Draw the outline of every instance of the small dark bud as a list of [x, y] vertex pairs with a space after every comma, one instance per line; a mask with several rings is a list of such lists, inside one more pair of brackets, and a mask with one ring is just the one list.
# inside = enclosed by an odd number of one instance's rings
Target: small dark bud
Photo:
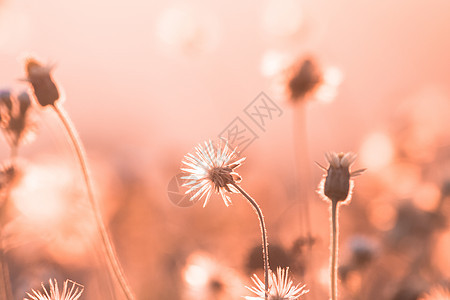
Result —
[[301, 99], [306, 95], [316, 89], [323, 81], [323, 77], [322, 73], [317, 64], [312, 58], [306, 58], [298, 64], [298, 66], [294, 67], [292, 73], [291, 77], [288, 83], [288, 90], [290, 94], [291, 99], [295, 101], [296, 100]]
[[52, 78], [51, 73], [51, 68], [44, 66], [33, 58], [29, 58], [26, 63], [26, 67], [27, 79], [31, 84], [33, 88], [36, 99], [41, 106], [54, 105], [59, 98], [60, 97], [59, 92]]
[[339, 167], [339, 168], [329, 167], [325, 182], [324, 193], [327, 197], [333, 200], [340, 201], [344, 201], [347, 197], [349, 192], [350, 184], [350, 174], [347, 168]]
[[327, 153], [326, 157], [329, 163], [328, 169], [325, 168], [318, 164], [321, 168], [327, 172], [326, 176], [322, 181], [318, 192], [330, 200], [335, 201], [343, 201], [350, 199], [353, 186], [351, 178], [361, 174], [366, 170], [362, 169], [350, 173], [350, 167], [356, 159], [356, 155], [352, 153]]

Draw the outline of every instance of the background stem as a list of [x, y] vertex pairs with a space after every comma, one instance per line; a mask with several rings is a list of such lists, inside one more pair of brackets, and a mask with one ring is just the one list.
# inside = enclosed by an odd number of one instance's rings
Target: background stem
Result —
[[128, 300], [133, 300], [134, 298], [129, 286], [126, 281], [107, 232], [103, 222], [98, 204], [95, 200], [93, 192], [93, 187], [89, 173], [85, 152], [81, 141], [76, 130], [64, 108], [59, 103], [55, 103], [53, 107], [64, 126], [77, 155], [82, 171], [88, 194], [89, 201], [94, 214], [97, 227], [100, 234], [104, 253], [106, 256], [113, 273], [125, 295]]
[[260, 226], [262, 238], [263, 255], [264, 263], [264, 271], [265, 293], [265, 299], [268, 300], [269, 288], [269, 265], [268, 250], [267, 235], [266, 228], [262, 211], [256, 201], [249, 195], [238, 185], [234, 182], [231, 184], [247, 199], [254, 209], [258, 216], [260, 222]]

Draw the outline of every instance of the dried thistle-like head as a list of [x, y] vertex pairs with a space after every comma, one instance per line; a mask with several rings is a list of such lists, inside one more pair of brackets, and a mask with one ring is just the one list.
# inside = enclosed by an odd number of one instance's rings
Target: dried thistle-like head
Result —
[[241, 178], [234, 170], [239, 167], [246, 158], [236, 159], [236, 149], [232, 150], [228, 147], [228, 142], [221, 141], [214, 144], [211, 140], [200, 144], [195, 148], [195, 154], [190, 153], [185, 156], [182, 162], [183, 166], [181, 170], [187, 174], [181, 178], [187, 181], [184, 186], [190, 187], [186, 194], [193, 192], [195, 193], [190, 200], [193, 201], [199, 200], [205, 196], [205, 207], [213, 191], [220, 194], [226, 206], [231, 205], [231, 199], [226, 193], [238, 192], [231, 184], [235, 182], [239, 182]]
[[[268, 300], [295, 300], [300, 298], [300, 297], [309, 291], [305, 289], [305, 285], [301, 285], [299, 284], [295, 286], [291, 280], [288, 275], [289, 268], [285, 269], [278, 267], [276, 276], [271, 270], [269, 276], [269, 283]], [[245, 299], [248, 300], [264, 300], [266, 292], [265, 291], [265, 284], [255, 275], [253, 275], [252, 280], [255, 286], [251, 287], [247, 287], [250, 291], [257, 295], [256, 297], [252, 296], [246, 296]]]
[[70, 280], [65, 280], [62, 291], [60, 293], [58, 286], [56, 278], [52, 282], [51, 278], [49, 281], [50, 287], [48, 292], [43, 283], [41, 285], [43, 289], [43, 292], [39, 291], [32, 290], [32, 294], [28, 293], [27, 294], [29, 298], [24, 298], [24, 300], [76, 300], [80, 298], [84, 290], [84, 286]]
[[30, 82], [33, 88], [36, 99], [41, 106], [54, 105], [60, 96], [58, 89], [51, 75], [52, 66], [45, 66], [35, 59], [33, 58], [28, 58], [25, 63], [25, 69], [27, 76], [27, 81]]
[[7, 140], [11, 147], [16, 147], [23, 142], [31, 139], [35, 131], [35, 125], [30, 116], [31, 101], [27, 93], [23, 91], [19, 96], [15, 97], [9, 92], [0, 92], [0, 111], [1, 119], [0, 126], [4, 133]]
[[291, 72], [288, 79], [288, 93], [292, 101], [300, 100], [310, 93], [314, 91], [323, 81], [323, 75], [316, 61], [312, 58], [308, 57], [300, 61], [294, 66], [292, 67]]
[[323, 179], [319, 185], [319, 189], [318, 191], [323, 197], [332, 201], [348, 201], [351, 197], [353, 186], [353, 181], [350, 179], [363, 173], [366, 169], [362, 169], [352, 172], [349, 169], [356, 159], [356, 154], [352, 153], [338, 153], [331, 152], [326, 154], [326, 157], [329, 163], [328, 169], [317, 163], [326, 173]]

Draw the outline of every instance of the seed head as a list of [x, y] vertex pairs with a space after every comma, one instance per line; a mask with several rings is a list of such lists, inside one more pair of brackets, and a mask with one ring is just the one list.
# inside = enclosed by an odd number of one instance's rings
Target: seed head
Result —
[[[300, 298], [300, 297], [308, 292], [305, 288], [305, 286], [298, 285], [294, 286], [293, 281], [289, 278], [288, 274], [289, 268], [285, 269], [278, 267], [276, 276], [272, 271], [269, 271], [269, 283], [268, 300], [295, 300]], [[265, 284], [255, 275], [253, 275], [252, 280], [255, 286], [253, 287], [247, 287], [250, 291], [257, 295], [256, 297], [248, 296], [245, 297], [246, 300], [264, 300], [266, 292], [265, 291]]]
[[193, 192], [195, 193], [190, 200], [195, 201], [202, 199], [205, 195], [205, 207], [213, 191], [220, 194], [226, 206], [231, 205], [231, 199], [226, 193], [238, 192], [231, 184], [235, 182], [240, 182], [241, 178], [234, 170], [241, 165], [246, 158], [236, 159], [236, 149], [232, 150], [228, 147], [228, 142], [221, 141], [214, 144], [211, 140], [200, 144], [195, 148], [195, 154], [190, 153], [185, 156], [182, 162], [183, 165], [181, 170], [187, 174], [181, 178], [187, 181], [182, 185], [190, 187], [186, 194]]
[[25, 68], [28, 82], [30, 82], [33, 88], [36, 99], [41, 106], [54, 105], [59, 98], [60, 97], [58, 89], [51, 75], [52, 67], [43, 65], [34, 58], [28, 58], [25, 63]]
[[51, 278], [49, 281], [50, 287], [48, 292], [43, 283], [41, 285], [43, 289], [43, 292], [39, 291], [32, 290], [32, 294], [28, 293], [27, 294], [29, 298], [24, 298], [24, 300], [76, 300], [80, 298], [84, 290], [84, 286], [70, 280], [66, 280], [63, 285], [63, 289], [60, 293], [58, 286], [56, 278], [52, 282]]
[[353, 181], [350, 179], [363, 173], [366, 169], [362, 169], [352, 172], [350, 171], [350, 167], [356, 159], [356, 154], [352, 153], [341, 153], [337, 154], [333, 152], [326, 153], [326, 157], [329, 163], [328, 169], [317, 163], [326, 173], [326, 174], [320, 184], [318, 192], [325, 198], [334, 201], [346, 201], [350, 200], [353, 187]]

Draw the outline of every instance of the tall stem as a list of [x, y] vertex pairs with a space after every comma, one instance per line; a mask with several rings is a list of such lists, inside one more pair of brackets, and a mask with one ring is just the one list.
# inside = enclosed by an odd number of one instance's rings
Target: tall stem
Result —
[[338, 232], [337, 228], [338, 224], [338, 201], [334, 200], [331, 200], [332, 207], [331, 211], [332, 225], [332, 233], [331, 240], [332, 238], [331, 255], [330, 275], [331, 283], [331, 289], [330, 291], [332, 300], [337, 300], [337, 276], [338, 242]]
[[264, 265], [264, 271], [265, 293], [265, 299], [268, 300], [269, 288], [269, 267], [268, 248], [267, 235], [266, 228], [262, 211], [256, 201], [249, 195], [238, 185], [234, 182], [231, 184], [247, 199], [254, 209], [259, 219], [262, 238], [263, 255]]
[[[294, 148], [296, 165], [296, 171], [297, 179], [296, 177], [297, 195], [300, 206], [299, 204], [300, 223], [305, 226], [307, 238], [311, 239], [311, 225], [309, 204], [310, 194], [310, 174], [309, 161], [310, 163], [309, 155], [307, 121], [307, 99], [299, 99], [294, 108], [293, 119]], [[311, 243], [308, 248], [310, 250]]]
[[126, 281], [116, 255], [110, 239], [103, 222], [98, 204], [94, 197], [92, 184], [84, 148], [76, 130], [64, 108], [59, 103], [55, 103], [53, 107], [59, 118], [63, 124], [74, 148], [80, 164], [88, 194], [89, 201], [94, 214], [97, 227], [100, 234], [103, 247], [103, 251], [106, 256], [112, 270], [124, 294], [128, 300], [133, 300], [134, 297], [129, 286]]
[[[9, 271], [7, 258], [6, 255], [3, 244], [3, 228], [6, 222], [4, 219], [6, 219], [7, 209], [8, 203], [3, 203], [0, 207], [1, 212], [0, 213], [0, 299], [11, 300], [13, 299], [12, 294], [12, 290]], [[9, 187], [8, 185], [7, 195], [5, 199], [2, 200], [6, 202], [9, 201]]]
[[[1, 199], [2, 202], [0, 206], [0, 279], [0, 299], [11, 300], [13, 299], [11, 282], [8, 264], [8, 260], [6, 254], [3, 243], [3, 228], [7, 223], [9, 218], [8, 213], [10, 209], [11, 182], [7, 182], [6, 192], [4, 198], [5, 199]], [[16, 160], [18, 153], [18, 146], [16, 142], [11, 145], [10, 160], [12, 165], [15, 169]]]

